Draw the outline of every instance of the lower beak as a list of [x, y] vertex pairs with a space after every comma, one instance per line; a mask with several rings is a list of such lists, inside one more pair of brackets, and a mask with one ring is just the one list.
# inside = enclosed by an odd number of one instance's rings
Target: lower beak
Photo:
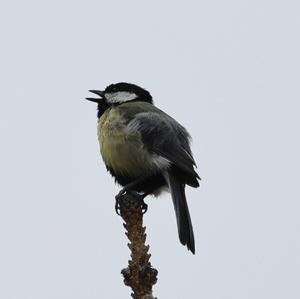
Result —
[[89, 90], [89, 92], [93, 93], [100, 96], [100, 98], [91, 98], [89, 97], [85, 99], [87, 100], [98, 103], [104, 101], [104, 92], [99, 90]]

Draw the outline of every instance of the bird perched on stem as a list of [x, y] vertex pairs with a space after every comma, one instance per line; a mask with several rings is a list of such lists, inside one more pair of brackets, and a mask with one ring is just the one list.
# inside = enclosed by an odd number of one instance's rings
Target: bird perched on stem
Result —
[[196, 166], [190, 148], [190, 136], [186, 129], [166, 113], [154, 106], [152, 97], [148, 91], [136, 85], [123, 82], [109, 85], [104, 91], [96, 90], [89, 91], [100, 97], [86, 99], [98, 103], [98, 136], [101, 154], [108, 171], [123, 188], [116, 197], [116, 209], [118, 213], [118, 201], [124, 194], [129, 192], [139, 199], [143, 209], [147, 211], [147, 206], [144, 202], [144, 198], [150, 194], [158, 196], [163, 189], [168, 189], [172, 196], [176, 217], [180, 242], [195, 254], [195, 245], [193, 229], [185, 195], [185, 186], [198, 187], [200, 179], [194, 168]]

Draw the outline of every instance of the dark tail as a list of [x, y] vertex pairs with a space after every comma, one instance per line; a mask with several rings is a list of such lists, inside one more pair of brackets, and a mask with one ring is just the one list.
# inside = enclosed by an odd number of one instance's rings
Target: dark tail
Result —
[[188, 250], [195, 254], [195, 244], [192, 224], [185, 195], [185, 184], [181, 182], [176, 174], [172, 170], [167, 173], [167, 181], [170, 189], [175, 211], [176, 215], [178, 231], [180, 241], [182, 244], [187, 246]]

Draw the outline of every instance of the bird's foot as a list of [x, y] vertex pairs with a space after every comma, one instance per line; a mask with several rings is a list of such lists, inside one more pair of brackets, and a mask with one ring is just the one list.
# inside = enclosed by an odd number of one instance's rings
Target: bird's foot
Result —
[[120, 200], [122, 199], [122, 195], [119, 195], [119, 194], [115, 196], [115, 201], [116, 199], [115, 206], [115, 210], [117, 215], [121, 216], [120, 213]]
[[120, 202], [123, 196], [126, 194], [126, 190], [122, 189], [115, 197], [116, 202], [115, 203], [115, 210], [118, 216], [119, 215], [120, 217]]
[[127, 194], [127, 193], [133, 196], [137, 201], [139, 203], [142, 210], [143, 215], [144, 214], [146, 213], [148, 209], [148, 205], [144, 202], [144, 198], [145, 198], [147, 194], [141, 194], [135, 191], [127, 191], [121, 190], [115, 197], [116, 202], [115, 205], [115, 209], [116, 213], [120, 216], [120, 202], [125, 194]]
[[137, 201], [139, 203], [142, 210], [143, 215], [144, 214], [146, 213], [148, 209], [148, 205], [145, 203], [144, 198], [148, 195], [146, 194], [141, 194], [137, 192], [133, 191], [130, 191], [129, 194], [133, 195]]

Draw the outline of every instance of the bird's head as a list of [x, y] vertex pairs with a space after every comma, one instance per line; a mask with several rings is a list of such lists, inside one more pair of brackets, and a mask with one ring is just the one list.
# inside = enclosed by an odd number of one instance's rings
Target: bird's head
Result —
[[113, 105], [117, 105], [128, 102], [137, 101], [141, 101], [145, 102], [152, 103], [152, 97], [148, 91], [134, 84], [127, 83], [123, 82], [119, 82], [121, 83], [112, 84], [106, 87], [105, 91], [95, 90], [88, 90], [91, 92], [99, 96], [98, 98], [85, 98], [88, 100], [98, 103], [98, 108], [104, 110], [108, 108]]

